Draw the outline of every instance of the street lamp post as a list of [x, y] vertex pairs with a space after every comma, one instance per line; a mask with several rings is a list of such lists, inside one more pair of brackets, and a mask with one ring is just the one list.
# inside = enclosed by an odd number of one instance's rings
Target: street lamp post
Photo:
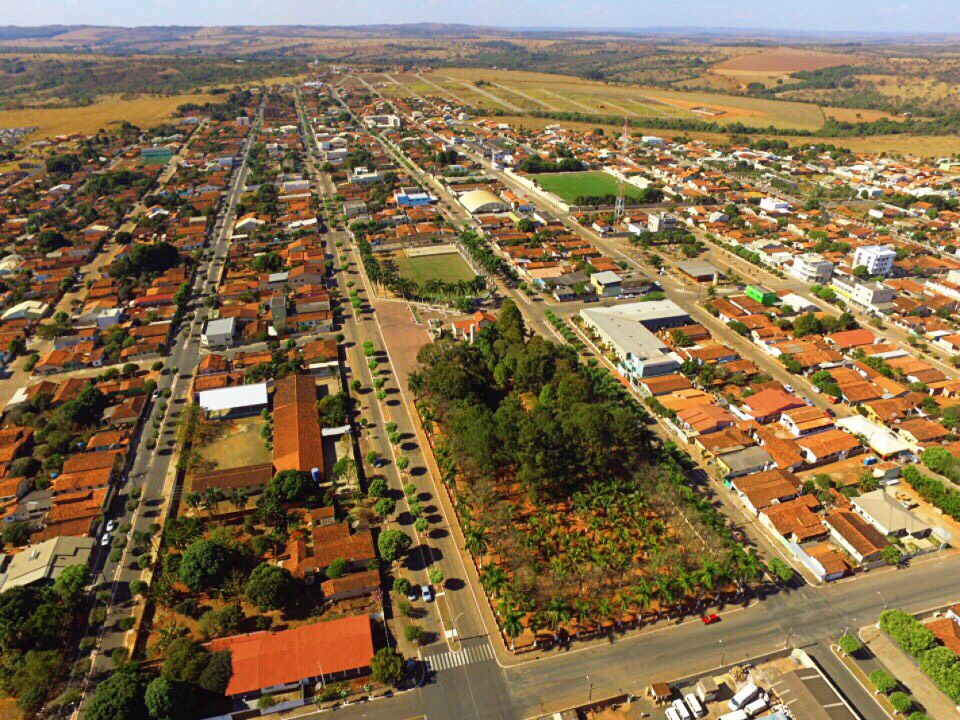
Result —
[[884, 609], [885, 609], [889, 608], [883, 596], [879, 590], [877, 590], [877, 594], [881, 601], [883, 605]]
[[719, 639], [719, 643], [722, 651], [720, 666], [721, 668], [724, 664], [725, 660], [726, 650], [722, 639]]

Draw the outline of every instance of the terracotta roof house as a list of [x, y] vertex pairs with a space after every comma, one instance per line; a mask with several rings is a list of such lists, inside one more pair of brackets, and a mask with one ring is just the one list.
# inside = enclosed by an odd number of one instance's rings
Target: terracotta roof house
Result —
[[785, 502], [768, 506], [760, 512], [761, 520], [766, 519], [766, 523], [788, 541], [802, 544], [810, 541], [825, 539], [829, 534], [816, 510], [820, 509], [821, 503], [815, 496], [806, 494]]
[[316, 381], [311, 375], [290, 375], [277, 382], [273, 403], [274, 446], [273, 453], [273, 464], [276, 471], [289, 470], [311, 471], [316, 468], [323, 478], [324, 466], [321, 431], [316, 407], [317, 397]]
[[858, 439], [851, 434], [839, 429], [833, 429], [824, 432], [797, 439], [796, 443], [802, 450], [805, 460], [811, 464], [820, 464], [831, 461], [843, 460], [849, 455], [863, 448]]
[[716, 404], [709, 403], [702, 405], [690, 407], [679, 410], [676, 414], [677, 426], [686, 433], [688, 437], [701, 434], [714, 432], [734, 424], [735, 418], [728, 411]]
[[939, 423], [926, 418], [914, 418], [901, 422], [895, 429], [897, 434], [915, 450], [937, 445], [948, 436], [948, 432], [944, 426]]
[[312, 578], [325, 571], [332, 561], [339, 558], [343, 558], [351, 569], [365, 568], [376, 556], [371, 531], [364, 529], [353, 533], [347, 523], [334, 523], [322, 525], [317, 524], [292, 532], [287, 547], [288, 558], [282, 564], [297, 578]]
[[241, 697], [255, 696], [267, 688], [272, 692], [283, 689], [290, 689], [317, 682], [338, 680], [363, 675], [368, 669], [374, 653], [374, 643], [369, 616], [363, 615], [315, 623], [277, 632], [260, 632], [217, 639], [206, 645], [210, 651], [231, 651], [233, 673], [226, 689], [226, 696]]
[[261, 464], [197, 473], [191, 479], [191, 491], [202, 493], [209, 488], [219, 488], [225, 492], [242, 489], [251, 494], [260, 493], [274, 475], [272, 463]]
[[688, 378], [681, 374], [677, 373], [638, 379], [636, 382], [642, 394], [654, 397], [667, 394], [678, 391], [692, 388], [692, 384]]
[[748, 397], [743, 401], [748, 414], [762, 424], [776, 420], [786, 412], [798, 408], [805, 407], [805, 403], [798, 398], [784, 391], [775, 389], [766, 389]]
[[823, 410], [814, 406], [804, 406], [804, 407], [792, 409], [782, 414], [779, 423], [786, 427], [795, 438], [822, 432], [834, 427], [833, 419]]
[[378, 570], [369, 570], [363, 572], [351, 573], [339, 578], [324, 581], [320, 586], [325, 602], [334, 602], [347, 599], [371, 595], [380, 587], [380, 575]]
[[860, 564], [870, 563], [880, 559], [881, 553], [889, 544], [886, 538], [877, 530], [857, 514], [848, 510], [833, 510], [824, 517], [824, 522], [830, 532], [832, 538], [836, 542]]
[[960, 624], [948, 617], [934, 620], [925, 624], [926, 626], [940, 642], [945, 647], [955, 654], [960, 655]]
[[774, 469], [737, 478], [732, 481], [732, 486], [749, 510], [754, 514], [774, 504], [788, 501], [796, 497], [800, 489], [800, 482], [793, 474], [779, 469]]
[[735, 425], [718, 431], [707, 434], [701, 434], [694, 439], [695, 444], [707, 455], [716, 456], [748, 447], [756, 444], [752, 437]]
[[877, 342], [877, 338], [871, 331], [864, 329], [855, 329], [833, 333], [824, 337], [827, 341], [833, 344], [839, 349], [843, 351], [862, 346], [870, 345]]

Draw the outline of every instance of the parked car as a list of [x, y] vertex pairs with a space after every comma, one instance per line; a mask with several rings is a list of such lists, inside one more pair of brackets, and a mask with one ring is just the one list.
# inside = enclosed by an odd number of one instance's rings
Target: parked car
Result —
[[101, 539], [100, 546], [103, 547], [108, 547], [110, 544], [110, 534], [105, 532]]
[[434, 597], [432, 589], [430, 585], [421, 585], [421, 595], [423, 600], [428, 603], [433, 601]]
[[112, 533], [117, 527], [118, 524], [116, 519], [112, 519], [107, 522], [105, 529], [107, 533]]
[[709, 625], [714, 624], [720, 621], [720, 616], [714, 613], [703, 616], [700, 618], [701, 622], [705, 625]]
[[407, 593], [407, 599], [411, 602], [418, 600], [420, 597], [420, 593], [418, 587], [411, 585]]

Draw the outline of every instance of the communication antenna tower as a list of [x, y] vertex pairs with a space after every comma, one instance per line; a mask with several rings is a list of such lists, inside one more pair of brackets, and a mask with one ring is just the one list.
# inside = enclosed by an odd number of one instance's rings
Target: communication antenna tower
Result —
[[625, 117], [622, 134], [620, 138], [621, 142], [621, 152], [620, 161], [621, 167], [618, 179], [618, 187], [614, 215], [614, 228], [618, 225], [622, 219], [625, 213], [625, 173], [623, 168], [626, 164], [626, 160], [628, 153], [629, 136], [627, 119]]

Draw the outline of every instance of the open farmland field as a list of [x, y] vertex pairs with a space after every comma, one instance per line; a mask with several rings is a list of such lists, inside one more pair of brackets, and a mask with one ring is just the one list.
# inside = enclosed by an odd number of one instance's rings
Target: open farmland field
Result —
[[[960, 136], [918, 136], [904, 134], [900, 135], [830, 138], [832, 137], [816, 138], [816, 141], [847, 148], [855, 152], [874, 153], [885, 153], [923, 157], [938, 157], [960, 152]], [[608, 135], [617, 135], [623, 130], [620, 125], [565, 121], [526, 116], [492, 116], [485, 119], [506, 123], [518, 129], [542, 129], [549, 125], [559, 124], [563, 127], [582, 132], [587, 132], [598, 127], [603, 128]], [[641, 134], [651, 134], [670, 140], [677, 137], [691, 138], [713, 144], [730, 143], [731, 135], [718, 132], [674, 131], [655, 128], [631, 127], [631, 133], [637, 136]], [[780, 138], [795, 146], [805, 145], [811, 142], [810, 138], [784, 136]], [[753, 137], [757, 138], [773, 136], [758, 135]]]
[[[556, 111], [646, 117], [698, 118], [722, 124], [736, 122], [758, 127], [773, 126], [815, 130], [823, 125], [824, 115], [820, 106], [814, 103], [786, 101], [693, 91], [674, 90], [628, 85], [617, 85], [552, 74], [472, 68], [451, 68], [429, 74], [425, 78], [448, 87], [452, 77], [463, 82], [454, 92], [467, 92], [473, 84], [479, 81], [486, 83], [482, 89], [516, 107], [512, 108], [486, 100], [478, 107], [516, 114], [537, 110], [550, 110], [541, 104], [553, 105]], [[521, 107], [525, 99], [503, 89], [508, 88], [540, 100], [539, 107]], [[696, 112], [704, 108], [706, 113]]]
[[431, 280], [439, 280], [445, 283], [453, 283], [472, 280], [476, 275], [457, 252], [445, 253], [446, 254], [410, 257], [402, 253], [395, 253], [391, 259], [396, 266], [399, 273], [405, 277], [421, 285]]
[[842, 65], [856, 64], [861, 58], [853, 55], [823, 52], [796, 48], [777, 48], [739, 56], [720, 63], [713, 67], [715, 71], [788, 73], [815, 70]]
[[[616, 195], [618, 188], [617, 180], [608, 173], [600, 171], [591, 172], [559, 173], [547, 173], [533, 176], [537, 183], [544, 189], [555, 194], [569, 204], [576, 204], [577, 197], [586, 196], [601, 196], [611, 194]], [[640, 190], [628, 184], [624, 186], [627, 197], [638, 197]]]
[[92, 134], [112, 123], [126, 121], [141, 127], [151, 127], [159, 124], [174, 114], [177, 107], [185, 103], [203, 103], [215, 100], [216, 96], [201, 94], [188, 94], [165, 97], [144, 97], [131, 100], [108, 98], [89, 106], [70, 108], [6, 110], [0, 111], [0, 127], [38, 126], [38, 130], [28, 137], [28, 141], [74, 133]]

